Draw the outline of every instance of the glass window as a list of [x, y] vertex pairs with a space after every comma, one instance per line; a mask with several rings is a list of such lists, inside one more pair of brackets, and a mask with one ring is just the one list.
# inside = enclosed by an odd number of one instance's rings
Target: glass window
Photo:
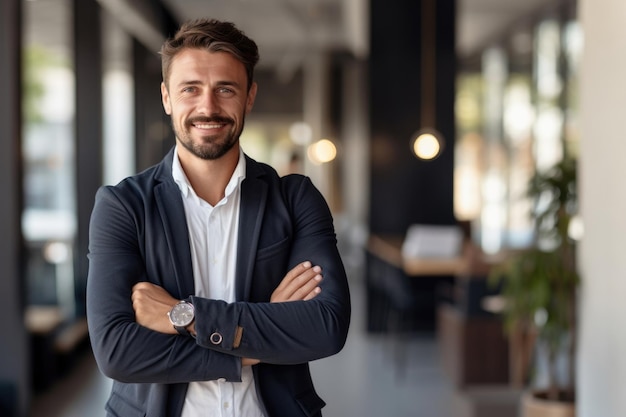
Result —
[[535, 64], [535, 86], [537, 99], [536, 106], [537, 115], [534, 129], [535, 147], [535, 163], [538, 170], [548, 169], [563, 158], [562, 134], [563, 126], [563, 111], [560, 101], [563, 86], [563, 82], [559, 68], [559, 64], [561, 48], [561, 33], [559, 21], [549, 19], [538, 24], [536, 35]]
[[105, 184], [113, 185], [136, 172], [134, 109], [134, 85], [132, 71], [132, 40], [130, 36], [110, 14], [106, 12], [102, 14], [103, 61], [104, 72], [103, 87], [103, 180]]
[[482, 124], [483, 112], [481, 108], [483, 87], [481, 73], [472, 71], [462, 74], [457, 81], [457, 92], [455, 110], [458, 136], [455, 151], [454, 192], [454, 207], [455, 217], [461, 221], [473, 220], [479, 217], [481, 208], [481, 201], [480, 184], [482, 167], [484, 142], [482, 133]]
[[565, 125], [564, 138], [566, 155], [577, 158], [580, 139], [577, 112], [579, 107], [578, 102], [578, 87], [579, 65], [583, 48], [584, 37], [580, 23], [575, 20], [570, 20], [564, 25], [563, 34], [563, 47], [565, 59], [565, 86], [564, 90], [565, 98]]
[[506, 85], [508, 66], [506, 51], [500, 47], [494, 47], [485, 51], [482, 61], [484, 89], [483, 108], [483, 129], [485, 140], [485, 165], [483, 169], [481, 184], [482, 208], [479, 223], [480, 224], [479, 237], [482, 248], [489, 253], [497, 252], [503, 247], [507, 217], [507, 208], [506, 204], [507, 190], [506, 186], [507, 152], [504, 146], [502, 126], [504, 90]]
[[49, 0], [44, 2], [24, 2], [24, 77], [23, 94], [24, 98], [23, 135], [24, 183], [24, 208], [22, 226], [27, 248], [27, 298], [29, 304], [58, 305], [66, 315], [74, 314], [74, 286], [72, 248], [76, 230], [74, 171], [74, 75], [71, 44], [71, 6], [69, 0]]
[[457, 85], [456, 113], [457, 133], [455, 156], [455, 213], [458, 219], [472, 221], [474, 238], [485, 252], [492, 253], [508, 248], [520, 248], [533, 244], [533, 226], [530, 213], [534, 203], [526, 195], [529, 181], [535, 171], [550, 168], [566, 155], [575, 157], [578, 153], [579, 131], [577, 124], [578, 95], [577, 90], [578, 65], [584, 37], [572, 10], [567, 9], [557, 17], [547, 16], [511, 30], [504, 35], [496, 45], [484, 49], [480, 55], [481, 69], [471, 68], [476, 56], [466, 62], [470, 70], [462, 70]]

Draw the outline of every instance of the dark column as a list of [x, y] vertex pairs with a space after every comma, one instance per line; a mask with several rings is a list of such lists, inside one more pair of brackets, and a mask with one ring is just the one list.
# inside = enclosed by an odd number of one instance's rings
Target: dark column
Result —
[[22, 191], [21, 118], [21, 0], [1, 0], [0, 5], [0, 75], [0, 144], [0, 193], [3, 197], [3, 201], [0, 205], [0, 228], [2, 235], [0, 242], [0, 263], [2, 272], [0, 276], [0, 292], [2, 299], [0, 306], [0, 332], [2, 339], [0, 343], [0, 415], [12, 417], [17, 416], [25, 416], [30, 397], [29, 364], [29, 349], [27, 335], [24, 324], [24, 292], [23, 285], [24, 277], [23, 268], [24, 246], [21, 233]]
[[433, 0], [436, 9], [435, 36], [436, 59], [435, 108], [436, 128], [445, 137], [445, 147], [442, 154], [433, 161], [421, 161], [414, 156], [410, 148], [410, 136], [421, 127], [421, 107], [423, 87], [421, 83], [423, 63], [421, 59], [422, 46], [421, 1], [411, 0], [392, 2], [385, 0], [371, 0], [370, 95], [371, 167], [370, 212], [370, 229], [372, 233], [385, 234], [404, 234], [408, 226], [414, 223], [437, 224], [451, 224], [455, 222], [453, 211], [454, 99], [454, 87], [456, 67], [454, 46], [455, 30], [455, 0]]
[[141, 42], [134, 40], [133, 45], [133, 68], [135, 95], [135, 120], [137, 169], [140, 171], [160, 161], [168, 150], [174, 145], [174, 141], [169, 119], [164, 112], [161, 99], [160, 86], [162, 80], [160, 56], [154, 51], [149, 51]]
[[[140, 171], [160, 161], [174, 144], [174, 137], [170, 124], [170, 118], [164, 112], [161, 102], [160, 84], [162, 80], [161, 69], [161, 61], [159, 53], [160, 44], [156, 49], [151, 45], [146, 45], [135, 39], [133, 43], [133, 71], [135, 91], [136, 168]], [[132, 5], [136, 10], [140, 11], [148, 23], [166, 38], [172, 36], [178, 29], [179, 25], [169, 10], [161, 1], [153, 0], [133, 0]]]
[[85, 315], [85, 295], [88, 267], [87, 253], [88, 249], [88, 234], [89, 220], [97, 189], [102, 183], [102, 81], [103, 75], [102, 62], [100, 7], [96, 0], [74, 0], [74, 49], [76, 81], [76, 172], [77, 218], [78, 223], [75, 250], [75, 283], [77, 316]]

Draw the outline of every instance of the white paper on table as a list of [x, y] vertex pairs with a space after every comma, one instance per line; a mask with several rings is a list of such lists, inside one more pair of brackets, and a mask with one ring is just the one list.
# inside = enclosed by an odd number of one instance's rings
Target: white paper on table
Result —
[[402, 253], [404, 257], [419, 258], [453, 258], [459, 256], [462, 247], [463, 239], [463, 234], [461, 230], [458, 226], [413, 224], [409, 228], [402, 246]]

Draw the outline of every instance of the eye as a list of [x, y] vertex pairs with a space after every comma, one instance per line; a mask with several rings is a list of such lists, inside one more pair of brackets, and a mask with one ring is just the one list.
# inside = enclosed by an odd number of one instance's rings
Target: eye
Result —
[[198, 90], [197, 87], [193, 86], [187, 86], [183, 88], [182, 88], [181, 92], [184, 93], [193, 93], [197, 91]]
[[235, 95], [235, 90], [231, 88], [227, 87], [219, 87], [216, 91], [218, 95], [225, 97], [229, 97]]

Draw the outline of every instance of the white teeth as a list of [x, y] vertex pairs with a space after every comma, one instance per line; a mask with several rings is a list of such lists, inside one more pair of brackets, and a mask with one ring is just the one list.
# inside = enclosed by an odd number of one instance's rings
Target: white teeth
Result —
[[220, 124], [196, 124], [194, 125], [196, 128], [205, 129], [213, 129], [220, 128], [224, 125]]

